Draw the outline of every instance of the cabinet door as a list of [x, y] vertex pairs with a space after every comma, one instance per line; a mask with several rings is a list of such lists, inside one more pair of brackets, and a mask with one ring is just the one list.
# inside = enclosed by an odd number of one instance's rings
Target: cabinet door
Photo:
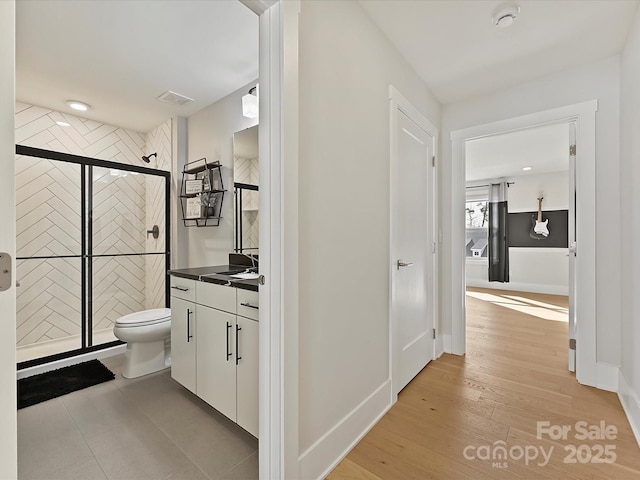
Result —
[[197, 395], [231, 420], [236, 421], [236, 381], [235, 340], [235, 315], [198, 304], [196, 307], [198, 320], [197, 355]]
[[258, 384], [259, 380], [258, 371], [258, 341], [259, 335], [258, 328], [259, 322], [238, 316], [237, 321], [238, 350], [237, 371], [237, 423], [254, 436], [258, 437]]
[[196, 319], [195, 304], [172, 296], [171, 301], [171, 351], [172, 361], [171, 372], [172, 378], [194, 393], [196, 392], [196, 344], [195, 337]]

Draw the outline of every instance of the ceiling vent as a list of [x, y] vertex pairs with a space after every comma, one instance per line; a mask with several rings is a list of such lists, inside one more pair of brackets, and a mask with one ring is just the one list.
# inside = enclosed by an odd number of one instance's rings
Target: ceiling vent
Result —
[[166, 103], [175, 105], [182, 106], [190, 102], [194, 101], [194, 99], [185, 96], [172, 91], [166, 91], [157, 98], [160, 101]]

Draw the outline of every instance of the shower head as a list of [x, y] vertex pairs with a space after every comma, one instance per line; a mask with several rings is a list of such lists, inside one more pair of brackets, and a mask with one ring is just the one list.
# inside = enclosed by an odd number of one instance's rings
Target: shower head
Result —
[[157, 159], [157, 153], [153, 153], [146, 156], [143, 155], [142, 158], [143, 161], [147, 163], [151, 163], [150, 162], [151, 157], [155, 156]]

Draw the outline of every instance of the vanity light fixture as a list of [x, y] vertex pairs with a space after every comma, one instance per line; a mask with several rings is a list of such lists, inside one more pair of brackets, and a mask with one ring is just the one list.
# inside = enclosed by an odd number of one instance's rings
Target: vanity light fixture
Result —
[[250, 118], [256, 118], [258, 115], [257, 85], [249, 90], [249, 93], [243, 96], [242, 99], [243, 116]]
[[520, 12], [520, 6], [514, 3], [507, 3], [499, 6], [493, 11], [492, 16], [492, 23], [497, 27], [502, 28], [506, 28], [512, 25]]
[[87, 104], [86, 103], [74, 100], [68, 100], [66, 103], [69, 107], [75, 110], [80, 111], [86, 111], [90, 109], [91, 107]]
[[530, 166], [525, 166], [527, 167], [523, 167], [522, 170], [524, 171], [528, 171], [532, 170], [532, 167]]

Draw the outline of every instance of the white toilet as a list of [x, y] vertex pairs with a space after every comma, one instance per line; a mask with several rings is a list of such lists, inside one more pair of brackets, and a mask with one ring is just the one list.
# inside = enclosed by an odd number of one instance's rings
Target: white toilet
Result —
[[170, 366], [171, 311], [168, 307], [137, 312], [121, 317], [116, 320], [113, 332], [116, 337], [127, 344], [122, 374], [126, 378], [134, 378], [156, 372]]

